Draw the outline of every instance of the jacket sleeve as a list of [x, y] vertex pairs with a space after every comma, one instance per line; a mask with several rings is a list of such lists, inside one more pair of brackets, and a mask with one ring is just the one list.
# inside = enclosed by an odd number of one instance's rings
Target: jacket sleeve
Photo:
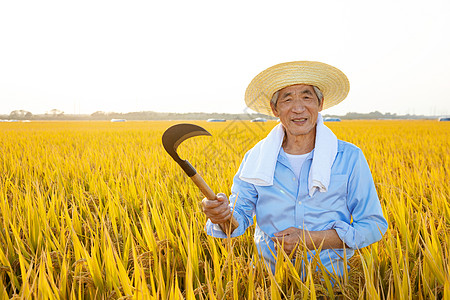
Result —
[[347, 188], [347, 205], [352, 217], [352, 222], [349, 224], [343, 221], [335, 221], [331, 228], [335, 230], [343, 242], [349, 247], [353, 249], [359, 249], [367, 246], [380, 240], [387, 229], [388, 225], [383, 213], [370, 170], [362, 151], [358, 149], [357, 159], [354, 164], [353, 168], [351, 172]]
[[[244, 157], [244, 159], [236, 175], [234, 176], [230, 199], [230, 208], [233, 212], [233, 216], [235, 217], [239, 224], [238, 228], [235, 229], [231, 235], [231, 237], [236, 237], [244, 234], [247, 228], [253, 224], [253, 215], [254, 217], [257, 198], [257, 192], [253, 184], [241, 180], [239, 176], [248, 153]], [[205, 228], [208, 235], [221, 238], [227, 238], [226, 234], [222, 231], [219, 225], [212, 223], [208, 218]]]

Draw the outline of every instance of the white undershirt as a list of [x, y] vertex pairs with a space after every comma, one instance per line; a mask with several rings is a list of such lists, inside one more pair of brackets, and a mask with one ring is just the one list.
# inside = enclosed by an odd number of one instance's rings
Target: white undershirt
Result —
[[286, 155], [293, 170], [295, 175], [296, 175], [297, 179], [299, 178], [301, 169], [303, 164], [307, 157], [311, 152], [304, 154], [297, 155], [289, 154], [285, 152]]

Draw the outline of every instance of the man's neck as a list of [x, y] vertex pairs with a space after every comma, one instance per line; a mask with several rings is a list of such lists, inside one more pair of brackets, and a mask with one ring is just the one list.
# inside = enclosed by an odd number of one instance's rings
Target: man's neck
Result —
[[309, 134], [294, 136], [285, 131], [285, 135], [282, 146], [284, 151], [289, 154], [297, 155], [304, 154], [311, 152], [315, 148], [316, 127], [308, 133]]

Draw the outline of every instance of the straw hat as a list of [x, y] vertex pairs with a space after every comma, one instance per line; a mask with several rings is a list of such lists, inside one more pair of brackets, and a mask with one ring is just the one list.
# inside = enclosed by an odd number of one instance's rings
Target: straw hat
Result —
[[247, 88], [245, 95], [245, 102], [248, 107], [257, 112], [273, 116], [270, 105], [270, 101], [274, 93], [285, 87], [298, 84], [303, 84], [317, 86], [323, 94], [324, 98], [323, 109], [329, 108], [343, 101], [349, 92], [349, 82], [345, 74], [338, 69], [325, 63], [310, 61], [297, 61], [278, 64], [267, 69], [258, 74], [251, 82]]

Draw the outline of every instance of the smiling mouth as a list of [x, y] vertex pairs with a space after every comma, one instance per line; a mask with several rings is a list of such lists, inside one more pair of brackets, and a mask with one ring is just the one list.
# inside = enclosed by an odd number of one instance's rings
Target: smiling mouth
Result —
[[306, 122], [307, 120], [307, 118], [295, 118], [290, 120], [296, 124], [302, 124]]

